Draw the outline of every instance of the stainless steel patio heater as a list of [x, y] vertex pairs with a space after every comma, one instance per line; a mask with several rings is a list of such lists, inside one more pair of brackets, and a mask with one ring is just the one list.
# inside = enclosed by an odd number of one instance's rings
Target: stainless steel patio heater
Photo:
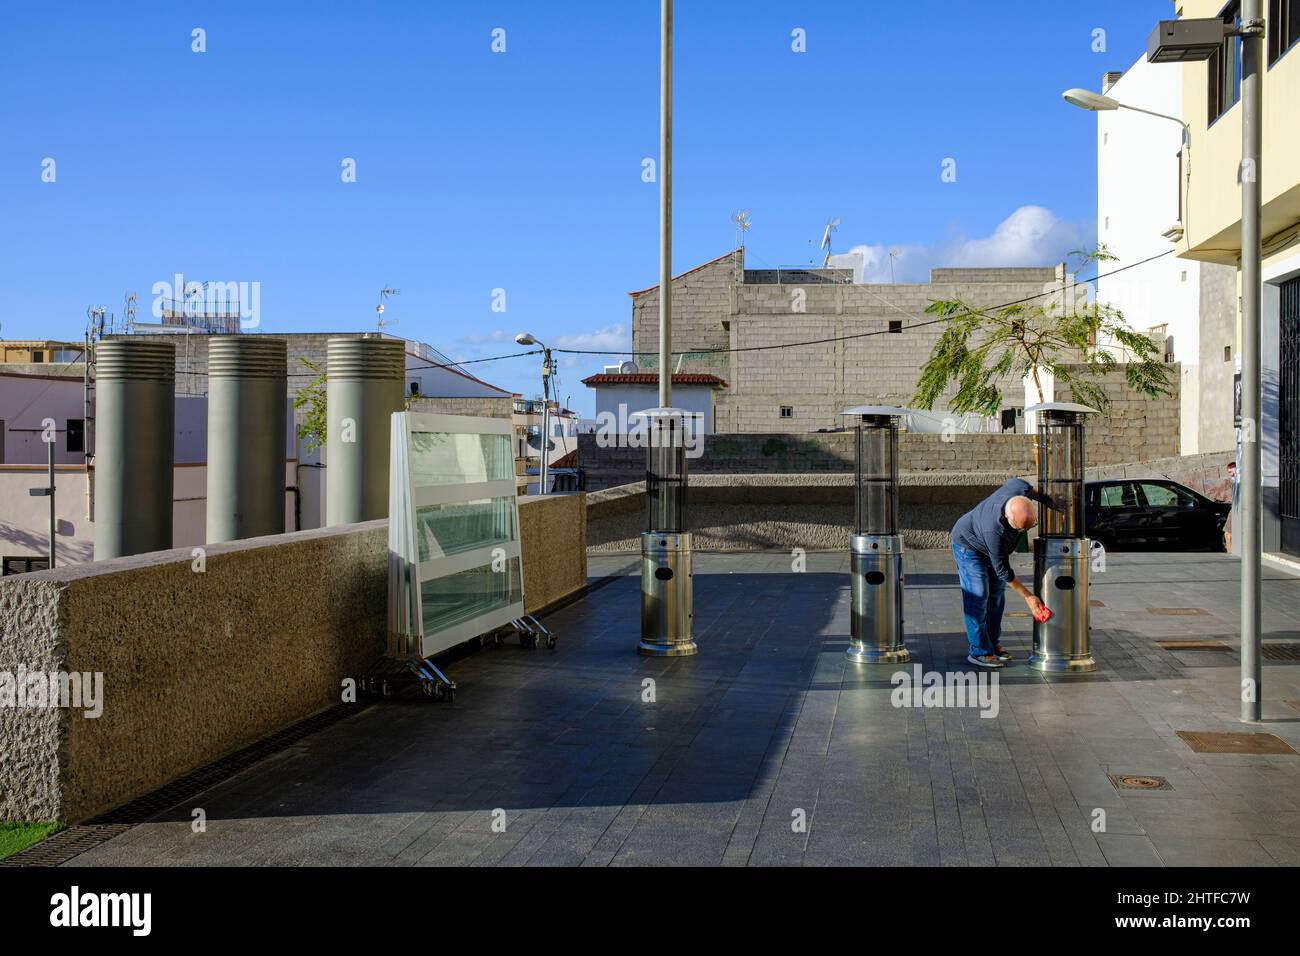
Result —
[[1089, 611], [1088, 598], [1090, 542], [1086, 536], [1084, 503], [1084, 419], [1096, 409], [1074, 403], [1045, 403], [1026, 408], [1026, 413], [1037, 413], [1038, 491], [1047, 498], [1040, 506], [1039, 532], [1034, 545], [1034, 592], [1052, 613], [1046, 621], [1035, 620], [1033, 631], [1033, 652], [1028, 663], [1037, 670], [1064, 673], [1086, 673], [1097, 669], [1089, 648]]
[[910, 655], [904, 644], [902, 542], [898, 524], [897, 438], [900, 418], [910, 413], [908, 409], [886, 406], [858, 406], [842, 413], [856, 420], [855, 491], [855, 521], [850, 543], [851, 573], [851, 639], [847, 654], [851, 661], [871, 664], [908, 662]]
[[642, 610], [640, 654], [651, 656], [682, 656], [695, 654], [698, 649], [692, 638], [693, 603], [691, 534], [687, 529], [688, 498], [686, 432], [692, 414], [679, 408], [657, 408], [634, 414], [631, 418], [644, 420], [647, 446], [646, 492], [647, 500], [647, 529], [642, 535]]

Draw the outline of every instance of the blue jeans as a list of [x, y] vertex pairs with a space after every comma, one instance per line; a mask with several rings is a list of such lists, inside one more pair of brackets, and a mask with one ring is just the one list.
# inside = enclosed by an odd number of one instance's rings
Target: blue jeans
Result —
[[964, 622], [971, 656], [992, 655], [1000, 641], [1001, 626], [1004, 609], [1006, 584], [995, 573], [989, 560], [978, 552], [953, 544], [952, 548], [956, 561], [962, 593]]

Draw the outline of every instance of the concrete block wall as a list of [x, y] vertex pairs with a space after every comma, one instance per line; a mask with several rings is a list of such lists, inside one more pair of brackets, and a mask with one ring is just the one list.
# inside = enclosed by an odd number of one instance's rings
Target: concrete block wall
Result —
[[[674, 351], [681, 351], [729, 347], [729, 336], [722, 322], [733, 310], [733, 285], [743, 266], [743, 253], [736, 251], [681, 276], [673, 282], [673, 323]], [[658, 351], [658, 288], [632, 294], [633, 331], [633, 350], [638, 353], [638, 362], [649, 368], [651, 355]]]
[[[717, 431], [800, 433], [838, 425], [843, 408], [862, 403], [909, 404], [919, 371], [941, 333], [941, 324], [889, 333], [891, 320], [910, 326], [929, 319], [924, 310], [935, 300], [959, 299], [984, 308], [1057, 291], [1068, 278], [1064, 268], [935, 269], [930, 284], [877, 284], [744, 282], [743, 253], [738, 251], [683, 275], [674, 282], [674, 352], [697, 352], [710, 349], [749, 349], [721, 354], [684, 356], [681, 368], [721, 374], [732, 386], [716, 398]], [[655, 367], [658, 342], [658, 293], [656, 289], [633, 295], [633, 347], [642, 366]], [[1023, 406], [1023, 387], [1017, 378], [1003, 383], [1006, 406]], [[835, 341], [789, 348], [792, 344], [823, 339]], [[1060, 293], [1042, 298], [1043, 303], [1061, 301]], [[1075, 290], [1067, 287], [1066, 303], [1075, 301]], [[791, 410], [789, 418], [781, 415], [783, 405]]]
[[1180, 483], [1214, 500], [1231, 502], [1231, 484], [1227, 469], [1228, 463], [1234, 460], [1234, 451], [1219, 451], [1186, 456], [1163, 458], [1148, 461], [1090, 467], [1086, 468], [1087, 480], [1101, 480], [1125, 478], [1166, 478]]
[[[846, 550], [854, 516], [851, 475], [768, 475], [708, 475], [691, 487], [690, 520], [694, 548], [700, 551], [814, 550]], [[916, 549], [948, 547], [951, 528], [960, 516], [1001, 485], [1004, 476], [995, 474], [910, 474], [900, 490], [900, 524], [905, 546]], [[594, 553], [640, 553], [640, 535], [645, 529], [644, 483], [631, 483], [588, 495], [588, 548]]]
[[[172, 550], [0, 579], [0, 673], [102, 673], [102, 715], [91, 719], [74, 709], [0, 706], [0, 820], [59, 820], [73, 823], [107, 810], [341, 700], [343, 678], [360, 673], [381, 655], [387, 626], [387, 528], [385, 520], [207, 546], [205, 570], [196, 573], [190, 549]], [[521, 500], [519, 508], [527, 609], [534, 611], [586, 586], [585, 503], [581, 494]]]
[[[824, 474], [853, 472], [856, 437], [854, 431], [815, 433], [731, 433], [705, 436], [702, 456], [687, 461], [690, 475]], [[947, 472], [960, 473], [985, 473], [1006, 476], [1036, 472], [1033, 435], [1015, 433], [942, 435], [909, 433], [899, 436], [899, 470], [903, 473]], [[1086, 434], [1085, 459], [1090, 465], [1109, 465], [1172, 456], [1178, 453], [1178, 402], [1177, 395], [1154, 402], [1134, 402], [1130, 407], [1123, 398], [1115, 398], [1112, 414], [1091, 423]], [[646, 453], [642, 448], [601, 446], [596, 434], [579, 435], [579, 447], [588, 489], [594, 491], [644, 479]]]
[[486, 396], [423, 396], [407, 400], [411, 411], [439, 414], [511, 419], [513, 412], [513, 398], [508, 395], [498, 397]]

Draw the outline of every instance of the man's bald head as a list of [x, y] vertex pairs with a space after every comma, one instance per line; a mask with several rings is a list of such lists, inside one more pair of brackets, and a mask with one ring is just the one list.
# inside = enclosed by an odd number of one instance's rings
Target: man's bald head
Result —
[[1031, 528], [1037, 524], [1037, 513], [1034, 503], [1028, 498], [1024, 496], [1014, 496], [1008, 500], [1004, 512], [1008, 522], [1011, 527], [1022, 531]]

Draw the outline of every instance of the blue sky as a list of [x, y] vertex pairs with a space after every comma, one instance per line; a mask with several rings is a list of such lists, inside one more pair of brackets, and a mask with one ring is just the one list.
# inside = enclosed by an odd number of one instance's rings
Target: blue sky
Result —
[[[372, 330], [378, 289], [400, 288], [387, 307], [393, 333], [426, 341], [458, 359], [514, 352], [513, 333], [527, 329], [554, 347], [620, 348], [630, 341], [630, 291], [657, 281], [657, 185], [642, 182], [642, 159], [658, 154], [658, 2], [224, 2], [7, 4], [0, 33], [0, 235], [0, 337], [80, 339], [88, 304], [120, 312], [126, 292], [136, 292], [147, 319], [155, 283], [173, 279], [260, 283], [261, 332]], [[718, 256], [734, 245], [733, 211], [750, 210], [749, 266], [807, 264], [829, 216], [842, 218], [835, 249], [866, 248], [878, 257], [865, 279], [888, 278], [888, 249], [896, 249], [899, 280], [923, 281], [930, 265], [1046, 263], [1094, 239], [1095, 121], [1059, 99], [1067, 86], [1098, 88], [1102, 72], [1131, 65], [1157, 19], [1174, 15], [1169, 0], [937, 2], [711, 0], [676, 4], [675, 272]], [[468, 366], [475, 374], [510, 390], [536, 394], [537, 360], [529, 357]], [[581, 357], [562, 363], [560, 395], [588, 414], [593, 400], [579, 380], [613, 358]], [[206, 53], [191, 51], [193, 28], [206, 30]], [[956, 159], [957, 182], [941, 181], [942, 162]], [[340, 178], [344, 158], [356, 161], [356, 183]], [[491, 51], [493, 29], [505, 29], [505, 53]], [[806, 53], [791, 51], [794, 29], [806, 31]], [[505, 289], [505, 313], [492, 310], [495, 289]], [[45, 159], [54, 159], [55, 181], [41, 181]], [[1093, 52], [1097, 29], [1105, 31], [1105, 52]]]

